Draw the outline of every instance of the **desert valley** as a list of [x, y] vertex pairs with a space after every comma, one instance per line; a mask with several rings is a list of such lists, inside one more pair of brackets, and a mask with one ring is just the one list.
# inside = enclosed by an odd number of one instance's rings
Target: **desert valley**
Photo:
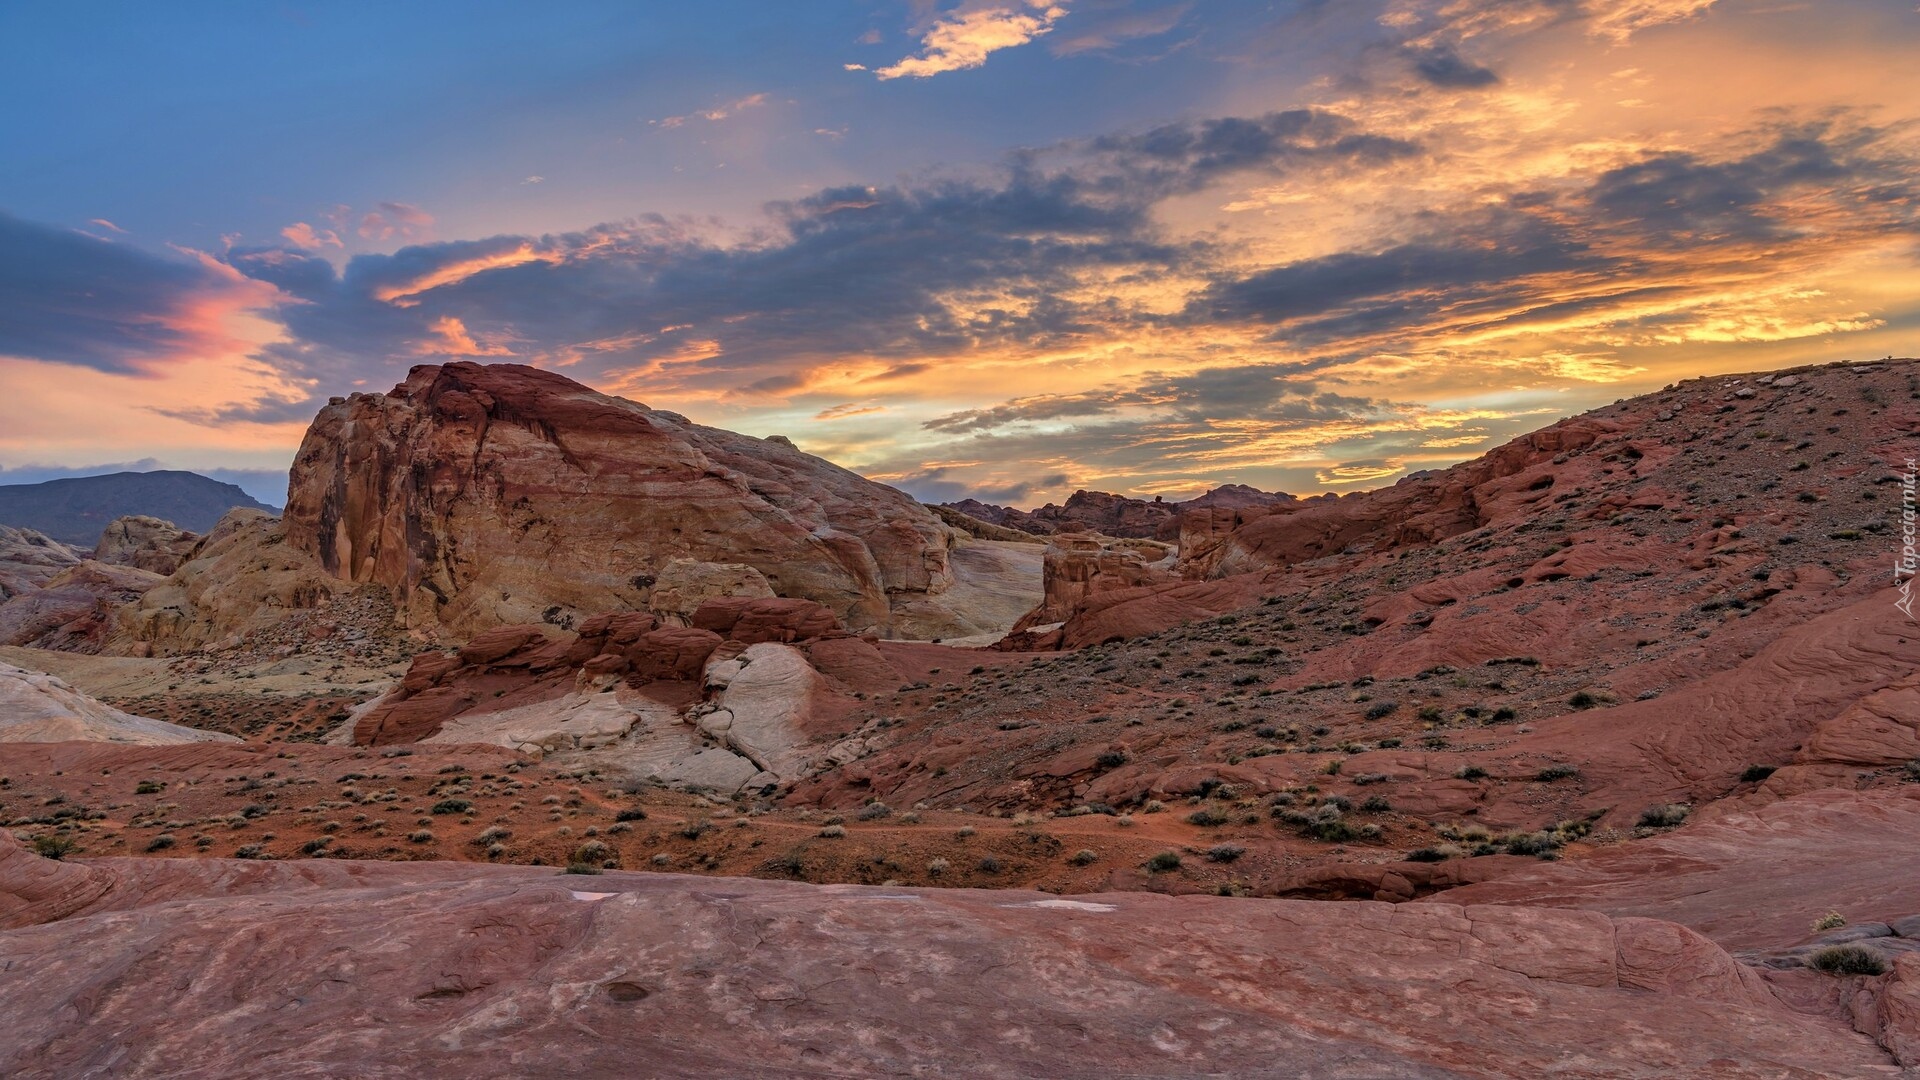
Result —
[[154, 4], [0, 3], [0, 1080], [1920, 1080], [1920, 107], [1920, 0], [809, 0]]
[[389, 393], [335, 398], [315, 419], [296, 459], [285, 512], [232, 508], [202, 535], [148, 516], [113, 519], [90, 551], [17, 525], [6, 530], [0, 683], [0, 968], [6, 1075], [464, 1075], [504, 1059], [517, 1076], [606, 1071], [641, 1060], [648, 1075], [944, 1075], [1902, 1076], [1920, 1060], [1920, 641], [1890, 576], [1920, 437], [1920, 362], [1886, 361], [1694, 379], [1542, 428], [1470, 461], [1365, 493], [1299, 499], [1240, 489], [1177, 505], [1084, 494], [1039, 512], [926, 506], [793, 447], [701, 426], [528, 367], [463, 363], [419, 367]]

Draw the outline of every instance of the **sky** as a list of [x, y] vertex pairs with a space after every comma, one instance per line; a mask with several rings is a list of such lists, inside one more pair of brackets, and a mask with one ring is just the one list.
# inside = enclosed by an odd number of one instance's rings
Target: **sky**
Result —
[[388, 390], [417, 363], [525, 362], [716, 427], [773, 435], [933, 502], [971, 496], [1027, 508], [1085, 488], [1179, 499], [1227, 482], [1298, 493], [1360, 490], [1468, 458], [1562, 417], [1697, 375], [1920, 353], [1920, 82], [1903, 75], [1920, 46], [1915, 0], [811, 0], [807, 3], [188, 3], [0, 5], [0, 484], [128, 468], [195, 468], [278, 504], [305, 425], [330, 396]]

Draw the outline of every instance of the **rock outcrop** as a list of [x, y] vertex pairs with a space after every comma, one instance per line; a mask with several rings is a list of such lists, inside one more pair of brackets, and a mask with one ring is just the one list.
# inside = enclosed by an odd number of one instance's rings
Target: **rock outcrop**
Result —
[[114, 632], [117, 613], [165, 579], [161, 575], [139, 568], [86, 560], [46, 581], [44, 587], [18, 595], [0, 604], [0, 644], [87, 653], [99, 653]]
[[1096, 595], [1171, 581], [1172, 559], [1170, 551], [1145, 549], [1141, 546], [1085, 533], [1056, 535], [1045, 551], [1043, 566], [1043, 601], [1016, 624], [1013, 632], [1018, 635], [1044, 625], [1059, 624], [1081, 612]]
[[458, 639], [496, 625], [541, 622], [564, 625], [620, 606], [643, 611], [671, 563], [683, 560], [751, 566], [778, 594], [818, 601], [855, 629], [890, 634], [895, 603], [938, 596], [953, 583], [947, 556], [953, 533], [908, 496], [797, 450], [784, 438], [756, 439], [691, 423], [681, 416], [594, 392], [559, 375], [518, 365], [454, 364], [418, 367], [389, 394], [359, 394], [332, 402], [314, 419], [293, 467], [286, 521], [288, 544], [311, 555], [335, 579], [389, 588], [408, 626], [445, 629]]
[[91, 698], [51, 675], [0, 664], [0, 743], [36, 742], [97, 741], [149, 745], [165, 745], [194, 742], [239, 742], [234, 736], [194, 729], [124, 713]]
[[942, 508], [984, 523], [1036, 535], [1088, 532], [1119, 538], [1174, 540], [1180, 531], [1180, 519], [1192, 510], [1247, 508], [1277, 505], [1294, 501], [1290, 494], [1263, 492], [1245, 485], [1228, 483], [1185, 502], [1168, 502], [1158, 496], [1149, 501], [1105, 492], [1078, 490], [1061, 505], [1050, 503], [1029, 512], [970, 499], [944, 504]]
[[0, 602], [45, 584], [48, 579], [78, 564], [84, 558], [78, 551], [35, 530], [0, 525]]
[[158, 518], [140, 515], [130, 515], [116, 519], [106, 527], [93, 551], [92, 559], [105, 564], [129, 566], [162, 576], [170, 575], [185, 562], [200, 539], [199, 535]]
[[[139, 655], [172, 655], [201, 649], [232, 649], [261, 632], [290, 630], [294, 639], [338, 633], [342, 629], [323, 615], [339, 598], [354, 591], [354, 587], [325, 574], [311, 556], [289, 544], [280, 520], [258, 510], [236, 509], [223, 518], [173, 574], [117, 613], [112, 649]], [[283, 626], [291, 616], [308, 616], [305, 628]], [[361, 627], [355, 632], [368, 633], [373, 628]]]
[[1797, 1011], [1710, 941], [1670, 922], [1531, 907], [1257, 901], [1211, 897], [852, 887], [622, 872], [564, 878], [549, 868], [311, 860], [294, 863], [108, 859], [38, 872], [12, 838], [0, 834], [0, 915], [10, 978], [0, 981], [0, 1072], [23, 1079], [100, 1073], [283, 1076], [316, 1072], [439, 1078], [501, 1072], [606, 1076], [642, 1070], [658, 1077], [837, 1075], [1402, 1077], [1417, 1080], [1535, 1076], [1632, 1078], [1898, 1075], [1885, 1051], [1835, 1016]]
[[576, 633], [541, 625], [505, 626], [481, 633], [456, 652], [420, 654], [397, 687], [360, 710], [340, 741], [373, 746], [407, 743], [487, 742], [529, 754], [590, 753], [595, 768], [727, 792], [797, 780], [816, 758], [815, 740], [847, 734], [838, 723], [858, 693], [900, 685], [901, 677], [867, 640], [847, 633], [823, 604], [790, 598], [719, 597], [705, 602], [683, 627], [644, 613], [601, 615], [584, 620]]

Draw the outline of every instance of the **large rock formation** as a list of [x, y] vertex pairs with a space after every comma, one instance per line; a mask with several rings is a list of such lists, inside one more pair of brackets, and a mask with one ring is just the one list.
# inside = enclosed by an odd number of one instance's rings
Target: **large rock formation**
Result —
[[232, 735], [195, 729], [124, 713], [91, 698], [51, 675], [0, 664], [0, 743], [30, 742], [99, 741], [148, 745], [160, 745], [195, 742], [238, 742]]
[[411, 627], [444, 628], [459, 638], [495, 625], [544, 621], [563, 625], [597, 611], [645, 607], [661, 576], [676, 559], [750, 566], [778, 593], [824, 603], [856, 630], [891, 633], [895, 603], [938, 596], [953, 583], [947, 555], [953, 533], [906, 495], [804, 453], [783, 438], [757, 439], [696, 425], [677, 415], [595, 392], [558, 375], [523, 366], [460, 363], [416, 368], [393, 392], [336, 399], [315, 418], [292, 469], [286, 537], [338, 579], [387, 586]]

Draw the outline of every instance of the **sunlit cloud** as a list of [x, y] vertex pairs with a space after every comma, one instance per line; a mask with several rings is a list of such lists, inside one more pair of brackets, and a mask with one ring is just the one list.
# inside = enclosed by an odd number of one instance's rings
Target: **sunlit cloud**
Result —
[[[942, 73], [982, 67], [992, 52], [1023, 45], [1052, 30], [1056, 22], [1068, 13], [1065, 5], [1047, 0], [1027, 0], [1023, 3], [1004, 3], [964, 8], [934, 23], [923, 36], [921, 53], [874, 71], [881, 81], [905, 77], [926, 78]], [[849, 70], [865, 70], [856, 65], [847, 65]]]
[[820, 411], [813, 416], [816, 421], [829, 421], [879, 413], [885, 411], [886, 406], [870, 403], [844, 403]]
[[310, 250], [326, 247], [341, 248], [343, 244], [337, 232], [330, 229], [317, 229], [305, 222], [297, 222], [292, 225], [282, 229], [281, 234], [287, 241], [297, 247]]
[[432, 215], [413, 205], [396, 202], [381, 202], [375, 210], [367, 212], [361, 216], [356, 228], [358, 235], [364, 239], [384, 241], [393, 239], [416, 240], [425, 237], [434, 223]]
[[[727, 103], [707, 109], [648, 121], [648, 124], [669, 130], [682, 127], [693, 121], [718, 122], [728, 119], [743, 111], [763, 106], [768, 102], [768, 94], [763, 92], [749, 95]], [[531, 182], [538, 182], [538, 178], [533, 178]]]

